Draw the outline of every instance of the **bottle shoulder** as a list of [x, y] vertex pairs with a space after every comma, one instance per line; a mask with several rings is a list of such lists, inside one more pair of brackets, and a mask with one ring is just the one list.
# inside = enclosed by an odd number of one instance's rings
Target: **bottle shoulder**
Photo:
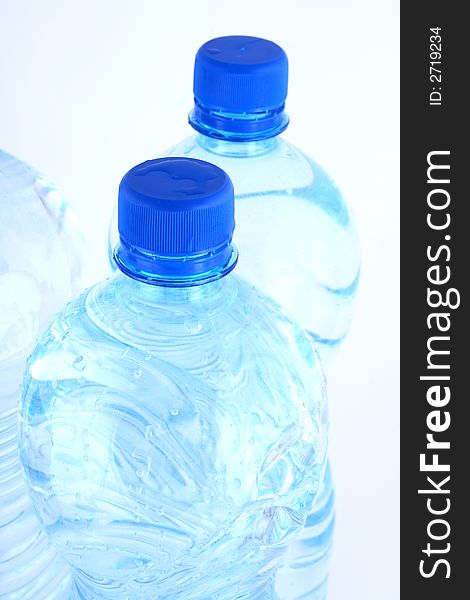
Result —
[[[170, 359], [182, 368], [192, 368], [192, 363], [198, 361], [203, 354], [218, 353], [218, 359], [234, 364], [240, 351], [252, 361], [260, 361], [260, 357], [284, 364], [294, 371], [314, 366], [317, 360], [313, 349], [307, 337], [300, 328], [278, 304], [239, 277], [230, 275], [212, 284], [190, 288], [159, 288], [135, 281], [117, 272], [106, 281], [95, 285], [69, 304], [56, 317], [40, 341], [35, 356], [51, 355], [53, 362], [57, 352], [68, 355], [71, 367], [80, 369], [83, 365], [78, 358], [89, 349], [96, 357], [96, 348], [100, 347], [113, 355], [133, 351], [145, 357], [150, 355], [165, 360]], [[210, 290], [202, 289], [213, 286]]]
[[27, 164], [0, 150], [0, 347], [0, 361], [25, 357], [31, 350], [35, 338], [50, 319], [81, 287], [83, 252], [83, 243], [70, 208], [53, 184], [41, 174]]
[[167, 150], [164, 155], [193, 157], [215, 163], [229, 174], [234, 184], [236, 198], [240, 200], [250, 198], [262, 198], [269, 196], [282, 197], [303, 206], [300, 210], [315, 211], [319, 209], [341, 225], [346, 226], [350, 224], [352, 219], [351, 213], [345, 199], [335, 182], [325, 169], [303, 151], [281, 137], [274, 138], [264, 151], [254, 148], [253, 152], [239, 153], [236, 147], [241, 144], [224, 142], [214, 143], [208, 138], [197, 134], [186, 139]]
[[[38, 253], [45, 253], [49, 248], [45, 243], [52, 235], [53, 241], [62, 245], [69, 261], [78, 260], [77, 256], [83, 251], [83, 241], [75, 216], [68, 203], [52, 181], [29, 165], [0, 150], [0, 227], [2, 235], [0, 237], [0, 256], [8, 256], [10, 260], [19, 262], [26, 259], [33, 246]], [[24, 250], [15, 258], [4, 251], [12, 241], [9, 237], [9, 232], [13, 237], [19, 230], [28, 232], [28, 237], [23, 236], [21, 246]]]
[[264, 183], [267, 179], [272, 182], [275, 173], [268, 171], [267, 166], [280, 166], [289, 167], [290, 180], [297, 185], [301, 185], [303, 179], [306, 186], [312, 177], [314, 168], [320, 168], [307, 155], [284, 139], [280, 137], [273, 138], [259, 143], [255, 142], [245, 143], [213, 140], [197, 133], [183, 140], [165, 151], [161, 156], [186, 156], [212, 162], [225, 169], [233, 172], [231, 176], [240, 187], [244, 181], [237, 181], [237, 175], [242, 168], [244, 172], [258, 169], [258, 176]]

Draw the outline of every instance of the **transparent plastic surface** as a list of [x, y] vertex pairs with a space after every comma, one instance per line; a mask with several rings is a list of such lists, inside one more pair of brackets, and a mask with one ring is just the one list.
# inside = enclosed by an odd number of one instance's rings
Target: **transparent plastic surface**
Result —
[[328, 416], [322, 371], [311, 341], [280, 307], [234, 274], [205, 285], [181, 288], [152, 286], [117, 273], [67, 306], [42, 337], [29, 360], [22, 401], [20, 454], [25, 474], [39, 514], [49, 538], [74, 568], [78, 597], [98, 599], [235, 600], [287, 598], [275, 578], [292, 543], [299, 537], [298, 555], [303, 553], [300, 537], [317, 495], [326, 465]]
[[319, 493], [311, 510], [308, 515], [304, 528], [296, 539], [289, 544], [283, 557], [281, 566], [276, 574], [275, 581], [276, 598], [280, 600], [325, 600], [327, 596], [327, 589], [330, 561], [333, 543], [335, 520], [335, 499], [330, 467], [328, 462], [325, 476], [320, 486]]
[[[162, 156], [187, 156], [212, 162], [227, 171], [234, 184], [236, 199], [236, 226], [234, 240], [240, 252], [237, 272], [286, 306], [311, 335], [326, 366], [346, 335], [351, 322], [360, 271], [360, 252], [354, 220], [349, 209], [335, 184], [319, 165], [280, 137], [248, 142], [231, 142], [197, 134], [168, 150]], [[282, 591], [282, 600], [302, 598], [318, 600], [326, 596], [326, 576], [334, 525], [333, 489], [330, 478], [323, 483], [320, 497], [332, 499], [326, 504], [328, 511], [314, 507], [308, 521], [311, 525], [305, 528], [303, 546], [297, 545], [290, 550], [292, 557], [303, 552], [301, 560], [292, 560], [278, 571], [276, 589]], [[113, 251], [118, 242], [116, 209], [110, 225], [109, 244], [110, 265], [114, 268]]]
[[19, 390], [26, 359], [37, 337], [52, 316], [81, 288], [81, 258], [83, 254], [83, 243], [70, 210], [53, 185], [34, 169], [0, 150], [0, 599], [5, 600], [36, 600], [65, 598], [70, 584], [70, 571], [63, 559], [59, 558], [40, 527], [25, 487], [18, 457], [17, 438], [17, 410]]
[[[238, 273], [285, 306], [312, 337], [325, 364], [346, 336], [351, 321], [360, 268], [360, 255], [355, 225], [350, 211], [342, 195], [332, 180], [319, 165], [280, 137], [248, 142], [235, 142], [220, 140], [197, 134], [171, 148], [161, 156], [186, 156], [212, 162], [226, 171], [233, 181], [236, 197], [236, 224], [234, 242], [240, 251]], [[112, 220], [109, 245], [110, 257], [118, 240], [116, 212]]]

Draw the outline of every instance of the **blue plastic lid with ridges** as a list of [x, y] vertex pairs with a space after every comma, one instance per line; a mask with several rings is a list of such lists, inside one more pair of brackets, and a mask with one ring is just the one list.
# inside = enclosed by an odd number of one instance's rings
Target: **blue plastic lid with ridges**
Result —
[[272, 41], [250, 36], [225, 36], [208, 41], [198, 50], [195, 61], [193, 91], [197, 102], [210, 109], [226, 112], [260, 112], [281, 107], [286, 100], [288, 81], [288, 59], [283, 49]]
[[248, 36], [225, 36], [208, 41], [198, 50], [195, 61], [193, 90], [195, 102], [195, 106], [189, 117], [189, 122], [196, 130], [214, 137], [233, 137], [239, 139], [259, 139], [276, 135], [287, 127], [288, 118], [284, 111], [284, 106], [287, 95], [288, 79], [288, 59], [283, 49], [273, 42], [260, 38]]
[[121, 270], [131, 271], [140, 278], [147, 279], [153, 275], [157, 277], [176, 277], [193, 276], [226, 266], [234, 252], [231, 243], [234, 227], [234, 195], [232, 182], [223, 170], [207, 162], [188, 158], [164, 158], [147, 161], [136, 166], [125, 175], [120, 185], [118, 204], [118, 226], [121, 243], [116, 253], [116, 260]]

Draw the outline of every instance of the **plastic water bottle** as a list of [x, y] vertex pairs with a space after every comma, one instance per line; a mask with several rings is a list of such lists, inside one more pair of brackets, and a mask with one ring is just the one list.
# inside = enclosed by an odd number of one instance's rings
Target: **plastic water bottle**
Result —
[[[279, 136], [290, 123], [284, 107], [287, 94], [288, 66], [286, 54], [278, 45], [263, 39], [244, 36], [229, 36], [210, 41], [203, 45], [196, 55], [194, 78], [195, 105], [189, 116], [189, 122], [198, 133], [167, 150], [164, 154], [199, 158], [218, 165], [229, 174], [235, 185], [237, 226], [234, 240], [240, 250], [239, 273], [286, 306], [311, 335], [326, 364], [346, 335], [350, 324], [359, 277], [360, 261], [358, 240], [351, 212], [339, 190], [324, 170], [304, 153]], [[319, 574], [326, 573], [333, 535], [334, 497], [331, 477], [327, 477], [320, 495], [322, 499], [309, 516], [302, 545], [297, 544], [288, 555], [293, 559], [277, 574], [277, 588], [283, 591], [282, 600], [316, 600], [325, 597], [326, 575], [319, 584]], [[113, 253], [118, 241], [116, 210], [110, 225], [109, 246], [110, 263], [114, 266]]]
[[114, 255], [119, 270], [68, 305], [53, 321], [29, 358], [21, 407], [20, 456], [36, 509], [52, 542], [72, 566], [82, 599], [249, 600], [277, 600], [276, 576], [289, 545], [299, 537], [317, 494], [326, 464], [327, 438], [327, 409], [323, 375], [311, 340], [280, 306], [233, 273], [238, 254], [231, 240], [234, 226], [234, 191], [229, 177], [216, 166], [189, 158], [151, 160], [131, 169], [122, 180], [119, 193], [119, 244]]
[[[324, 170], [304, 153], [279, 136], [290, 123], [285, 108], [288, 79], [288, 63], [286, 53], [272, 41], [246, 36], [228, 36], [209, 41], [200, 48], [196, 56], [194, 74], [194, 107], [189, 116], [189, 123], [198, 133], [165, 151], [164, 155], [193, 157], [215, 163], [229, 174], [235, 186], [237, 227], [234, 240], [240, 252], [239, 273], [290, 310], [299, 323], [311, 334], [325, 363], [344, 339], [349, 328], [359, 276], [360, 260], [357, 236], [351, 212], [337, 187]], [[111, 224], [109, 250], [111, 258], [117, 239], [116, 215]]]
[[25, 487], [18, 457], [17, 438], [17, 410], [19, 391], [27, 357], [38, 335], [56, 311], [80, 289], [82, 242], [70, 210], [53, 185], [35, 170], [10, 155], [0, 151], [0, 599], [5, 600], [65, 599], [70, 583], [70, 571], [63, 559], [59, 557], [40, 528]]

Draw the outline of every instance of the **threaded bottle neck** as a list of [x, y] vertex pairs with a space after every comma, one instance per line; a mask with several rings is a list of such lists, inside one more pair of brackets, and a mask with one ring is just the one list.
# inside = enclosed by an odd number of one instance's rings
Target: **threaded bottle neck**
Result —
[[231, 113], [216, 110], [206, 107], [195, 99], [195, 105], [188, 117], [189, 124], [198, 132], [212, 138], [240, 142], [245, 142], [269, 139], [275, 137], [284, 131], [289, 123], [289, 117], [285, 111], [284, 104], [276, 108], [258, 112]]
[[155, 286], [172, 287], [187, 287], [203, 285], [221, 278], [231, 272], [236, 266], [238, 259], [238, 252], [231, 242], [225, 243], [218, 248], [197, 255], [183, 256], [161, 256], [132, 248], [122, 238], [114, 254], [114, 259], [118, 268], [125, 274], [133, 279]]

